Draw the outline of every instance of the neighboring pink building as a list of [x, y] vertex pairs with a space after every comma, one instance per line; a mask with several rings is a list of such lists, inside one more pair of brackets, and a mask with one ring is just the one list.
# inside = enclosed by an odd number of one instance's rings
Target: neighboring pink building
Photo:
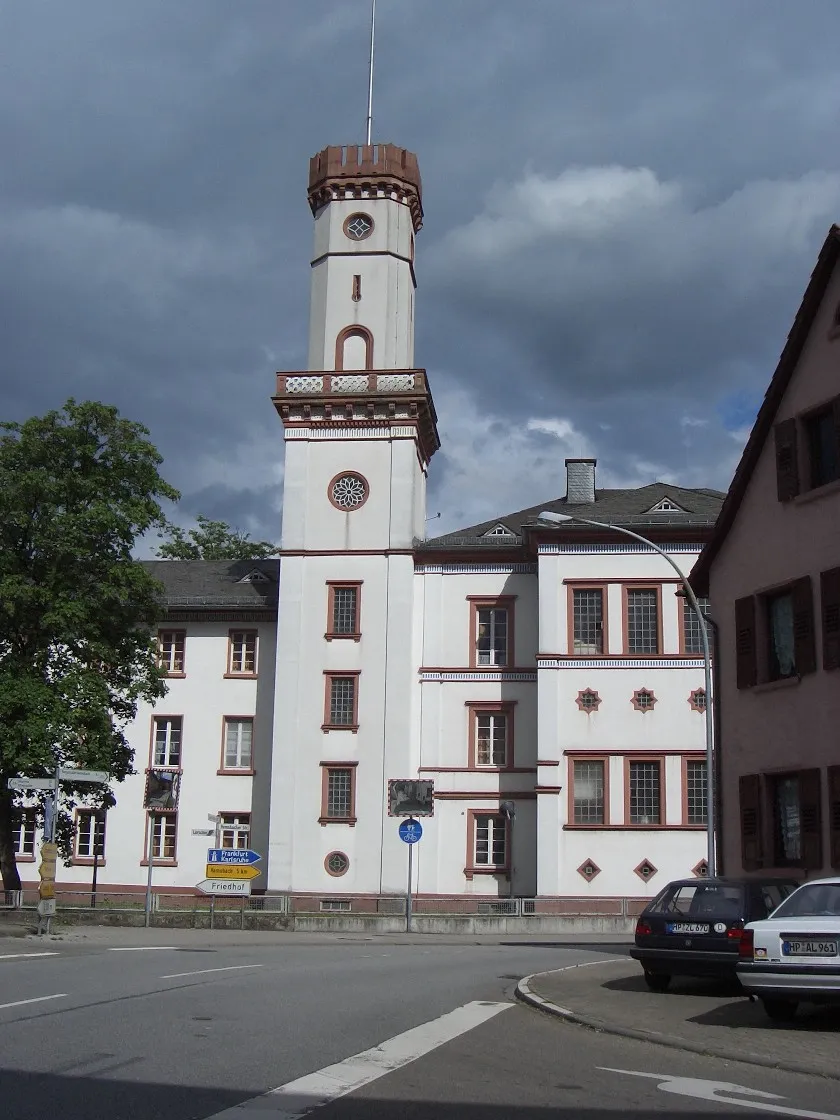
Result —
[[840, 869], [840, 266], [840, 226], [830, 229], [713, 533], [690, 576], [696, 592], [711, 598], [711, 618], [717, 627], [719, 870], [726, 874], [792, 867], [808, 878]]

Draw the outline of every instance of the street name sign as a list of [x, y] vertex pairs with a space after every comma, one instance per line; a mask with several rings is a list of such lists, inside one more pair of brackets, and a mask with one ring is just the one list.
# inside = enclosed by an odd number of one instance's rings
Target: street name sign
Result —
[[421, 823], [415, 820], [403, 820], [399, 826], [399, 835], [401, 840], [410, 845], [416, 843], [422, 838], [423, 830]]
[[191, 830], [193, 836], [213, 836], [215, 830], [211, 829], [198, 828], [194, 828]]
[[109, 781], [109, 773], [102, 771], [80, 769], [69, 767], [59, 768], [59, 774], [62, 781], [73, 781], [85, 783], [95, 783], [104, 784]]
[[23, 776], [9, 779], [7, 784], [9, 789], [19, 791], [29, 789], [41, 789], [54, 791], [56, 788], [56, 783], [55, 778], [31, 777]]
[[236, 880], [206, 879], [196, 884], [197, 888], [205, 894], [212, 895], [243, 896], [249, 896], [251, 892], [251, 883], [247, 880]]
[[207, 855], [207, 864], [235, 864], [248, 865], [253, 864], [261, 860], [261, 855], [249, 849], [239, 849], [209, 848]]
[[230, 864], [217, 864], [207, 863], [205, 873], [207, 878], [215, 880], [237, 880], [241, 881], [254, 879], [262, 874], [260, 870], [252, 865]]

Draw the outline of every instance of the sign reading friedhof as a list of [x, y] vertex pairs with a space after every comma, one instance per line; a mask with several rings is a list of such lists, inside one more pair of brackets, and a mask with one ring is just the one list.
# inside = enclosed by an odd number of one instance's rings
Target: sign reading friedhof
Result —
[[434, 806], [433, 796], [434, 790], [434, 783], [430, 780], [406, 779], [390, 779], [388, 785], [388, 807], [389, 816], [396, 817], [403, 816], [407, 817], [428, 816], [433, 816]]
[[204, 879], [196, 885], [198, 890], [207, 895], [240, 896], [249, 896], [251, 892], [251, 883], [247, 880], [234, 880]]

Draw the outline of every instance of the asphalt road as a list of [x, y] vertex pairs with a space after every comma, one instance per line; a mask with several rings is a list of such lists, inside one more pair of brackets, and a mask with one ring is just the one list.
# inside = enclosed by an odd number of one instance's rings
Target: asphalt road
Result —
[[[91, 1120], [208, 1120], [230, 1110], [242, 1120], [288, 1120], [318, 1106], [316, 1120], [494, 1120], [635, 1119], [655, 1112], [689, 1118], [694, 1116], [797, 1115], [840, 1117], [840, 1083], [769, 1071], [589, 1032], [511, 1002], [516, 980], [526, 973], [617, 955], [607, 943], [582, 947], [502, 941], [495, 944], [421, 939], [416, 943], [251, 934], [235, 939], [207, 934], [150, 941], [121, 929], [94, 942], [0, 940], [0, 1115], [5, 1120]], [[766, 1103], [728, 1090], [725, 1101], [709, 1100], [709, 1080], [779, 1095]], [[671, 1083], [667, 1093], [655, 1078], [638, 1074], [696, 1079]]]

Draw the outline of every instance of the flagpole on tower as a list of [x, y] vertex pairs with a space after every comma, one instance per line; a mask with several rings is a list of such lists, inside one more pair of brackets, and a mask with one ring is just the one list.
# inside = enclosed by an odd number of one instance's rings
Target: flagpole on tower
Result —
[[368, 103], [366, 125], [366, 145], [371, 145], [372, 125], [374, 63], [375, 27], [376, 0], [371, 0], [370, 50], [369, 59], [369, 76]]

